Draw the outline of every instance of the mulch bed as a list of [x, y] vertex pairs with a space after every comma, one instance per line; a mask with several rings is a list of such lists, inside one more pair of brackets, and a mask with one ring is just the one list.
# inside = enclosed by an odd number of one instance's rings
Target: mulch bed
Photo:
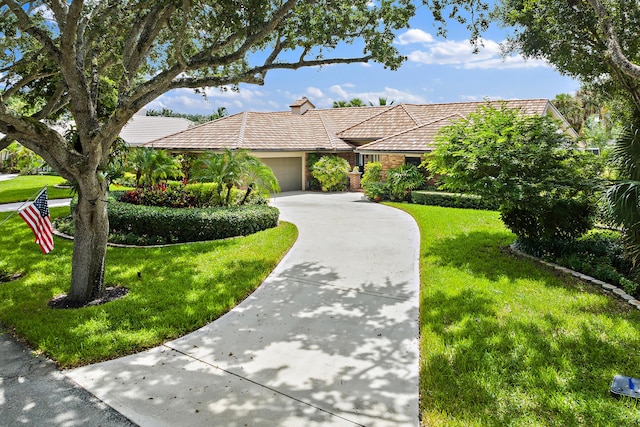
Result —
[[86, 303], [79, 303], [76, 301], [71, 301], [67, 299], [67, 295], [63, 294], [55, 297], [47, 304], [52, 308], [56, 309], [77, 308], [89, 306], [94, 306], [103, 304], [125, 297], [129, 291], [128, 288], [120, 286], [112, 286], [105, 288], [104, 296]]

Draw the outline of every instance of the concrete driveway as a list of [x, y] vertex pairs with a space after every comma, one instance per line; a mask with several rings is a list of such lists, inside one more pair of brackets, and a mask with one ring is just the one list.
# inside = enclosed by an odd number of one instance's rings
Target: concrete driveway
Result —
[[281, 211], [281, 219], [295, 223], [299, 229], [299, 239], [286, 257], [257, 291], [226, 315], [193, 333], [154, 349], [119, 359], [67, 371], [67, 376], [133, 421], [143, 426], [418, 426], [418, 340], [419, 232], [412, 218], [402, 211], [365, 201], [359, 193], [284, 193], [272, 201]]

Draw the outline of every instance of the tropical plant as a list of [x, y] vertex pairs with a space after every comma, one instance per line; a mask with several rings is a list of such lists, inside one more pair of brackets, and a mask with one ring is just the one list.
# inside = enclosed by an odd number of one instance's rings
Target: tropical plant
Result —
[[223, 204], [230, 205], [232, 191], [234, 187], [246, 186], [246, 191], [240, 204], [245, 204], [254, 189], [269, 192], [279, 192], [280, 190], [277, 180], [271, 169], [254, 156], [247, 150], [234, 150], [227, 149], [222, 153], [208, 152], [194, 163], [191, 175], [193, 180], [215, 182], [218, 200], [223, 200], [221, 196], [222, 190], [226, 187], [226, 193]]
[[322, 191], [342, 191], [347, 189], [347, 180], [350, 169], [348, 161], [338, 156], [328, 155], [321, 158], [315, 163], [311, 171], [314, 178], [318, 180], [322, 188]]
[[408, 164], [387, 170], [387, 184], [389, 188], [391, 199], [395, 201], [407, 201], [410, 197], [410, 192], [419, 188], [424, 184], [425, 180], [424, 175], [416, 165]]
[[365, 106], [365, 104], [360, 98], [354, 98], [348, 101], [340, 100], [342, 101], [334, 101], [333, 104], [333, 108], [357, 107], [361, 107]]
[[607, 210], [608, 218], [612, 225], [623, 227], [624, 239], [627, 250], [627, 256], [636, 268], [640, 262], [640, 127], [634, 124], [630, 126], [616, 142], [612, 154], [614, 163], [619, 170], [621, 179], [613, 182], [605, 192], [605, 199], [607, 203]]
[[127, 159], [128, 169], [136, 174], [136, 187], [143, 184], [152, 185], [156, 184], [160, 180], [170, 177], [182, 177], [181, 166], [179, 162], [168, 154], [165, 150], [157, 150], [152, 148], [142, 147], [133, 148]]
[[428, 170], [440, 177], [441, 188], [479, 195], [489, 203], [497, 206], [506, 225], [520, 238], [543, 239], [567, 239], [579, 236], [591, 227], [595, 210], [596, 194], [599, 184], [599, 171], [594, 155], [577, 150], [575, 144], [562, 133], [555, 122], [547, 116], [525, 116], [518, 110], [487, 105], [449, 126], [442, 128], [435, 138], [437, 148], [426, 162]]
[[246, 187], [245, 193], [240, 203], [242, 205], [246, 203], [249, 199], [249, 197], [254, 190], [267, 194], [275, 192], [276, 193], [280, 192], [280, 187], [278, 181], [271, 168], [266, 165], [257, 158], [253, 156], [248, 156], [244, 165], [243, 182]]

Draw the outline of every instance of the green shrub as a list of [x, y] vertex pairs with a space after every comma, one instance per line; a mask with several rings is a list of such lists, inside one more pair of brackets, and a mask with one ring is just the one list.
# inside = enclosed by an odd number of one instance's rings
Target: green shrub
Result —
[[384, 180], [382, 174], [382, 164], [379, 162], [371, 162], [365, 164], [363, 178], [362, 176], [361, 184], [363, 188], [365, 197], [371, 200], [380, 200], [389, 198], [389, 189]]
[[424, 184], [425, 180], [423, 175], [417, 166], [410, 164], [406, 164], [387, 170], [387, 183], [391, 199], [395, 201], [407, 201], [410, 197], [410, 192], [419, 188]]
[[[211, 240], [246, 235], [277, 226], [279, 215], [278, 208], [259, 204], [230, 207], [200, 208], [178, 208], [137, 205], [118, 201], [117, 199], [123, 192], [113, 192], [109, 198], [108, 211], [110, 230], [109, 242], [145, 245]], [[69, 235], [74, 234], [72, 217], [56, 219], [54, 225], [60, 231]], [[74, 198], [71, 204], [73, 209], [77, 202]]]
[[571, 240], [562, 240], [558, 239], [548, 240], [518, 238], [516, 242], [518, 249], [535, 256], [585, 274], [614, 285], [622, 287], [629, 294], [638, 297], [638, 275], [631, 263], [625, 256], [625, 251], [623, 242], [619, 232], [611, 231], [595, 230], [577, 239]]
[[343, 191], [347, 189], [347, 181], [350, 168], [347, 160], [337, 156], [325, 156], [316, 162], [312, 169], [312, 176], [318, 180], [322, 188], [322, 191]]
[[362, 177], [361, 184], [364, 189], [370, 184], [383, 182], [382, 169], [382, 164], [379, 162], [370, 162], [365, 164], [364, 169], [364, 173]]
[[577, 196], [568, 192], [562, 192], [546, 198], [539, 198], [535, 204], [530, 203], [507, 206], [502, 206], [500, 210], [501, 218], [505, 224], [513, 233], [522, 238], [546, 240], [556, 239], [561, 240], [573, 239], [579, 237], [592, 228], [596, 207], [593, 198]]
[[211, 240], [250, 234], [269, 228], [277, 226], [279, 214], [278, 208], [264, 205], [260, 206], [256, 205], [239, 207], [221, 208], [194, 208], [190, 209], [142, 206], [113, 201], [108, 204], [110, 230], [115, 233], [132, 233], [139, 236], [157, 236], [162, 238], [167, 242], [183, 242]]
[[471, 209], [495, 210], [497, 207], [493, 204], [476, 195], [457, 193], [450, 193], [435, 191], [416, 190], [411, 192], [411, 201], [416, 204]]

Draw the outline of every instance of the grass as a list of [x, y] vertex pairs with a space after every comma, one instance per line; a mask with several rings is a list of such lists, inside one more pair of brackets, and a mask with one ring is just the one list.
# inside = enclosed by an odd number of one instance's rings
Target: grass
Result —
[[47, 194], [49, 199], [55, 199], [72, 197], [70, 189], [59, 189], [52, 187], [66, 181], [62, 177], [50, 175], [29, 175], [27, 176], [19, 176], [13, 179], [0, 181], [0, 204], [5, 203], [9, 203], [22, 202], [31, 198], [31, 201], [46, 184], [47, 187]]
[[514, 236], [505, 229], [495, 212], [456, 209], [427, 206], [392, 204], [411, 214], [419, 224], [421, 235], [420, 360], [420, 410], [422, 426], [623, 426], [640, 424], [640, 413], [636, 400], [611, 398], [609, 388], [615, 374], [640, 377], [640, 312], [617, 299], [566, 275], [559, 275], [533, 261], [518, 259], [503, 249], [514, 240]]
[[[72, 197], [72, 190], [61, 188], [54, 188], [54, 186], [62, 183], [66, 180], [60, 176], [50, 175], [28, 175], [26, 176], [19, 176], [12, 179], [0, 181], [0, 204], [9, 203], [23, 202], [30, 199], [32, 200], [45, 185], [47, 186], [47, 194], [49, 199], [59, 199]], [[110, 191], [130, 189], [129, 188], [112, 184], [110, 187]]]
[[[105, 275], [106, 285], [121, 285], [130, 289], [125, 298], [98, 306], [64, 310], [49, 308], [47, 304], [54, 296], [68, 292], [71, 269], [72, 242], [56, 238], [54, 251], [45, 256], [34, 242], [32, 232], [19, 217], [15, 216], [2, 226], [0, 237], [0, 260], [9, 271], [24, 273], [20, 279], [0, 284], [0, 322], [35, 349], [53, 359], [64, 369], [134, 353], [188, 333], [210, 322], [225, 313], [254, 290], [274, 268], [296, 239], [298, 230], [291, 224], [283, 223], [278, 227], [241, 238], [160, 248], [108, 248]], [[69, 207], [50, 209], [53, 217], [69, 215]], [[1, 221], [10, 213], [1, 213]]]

